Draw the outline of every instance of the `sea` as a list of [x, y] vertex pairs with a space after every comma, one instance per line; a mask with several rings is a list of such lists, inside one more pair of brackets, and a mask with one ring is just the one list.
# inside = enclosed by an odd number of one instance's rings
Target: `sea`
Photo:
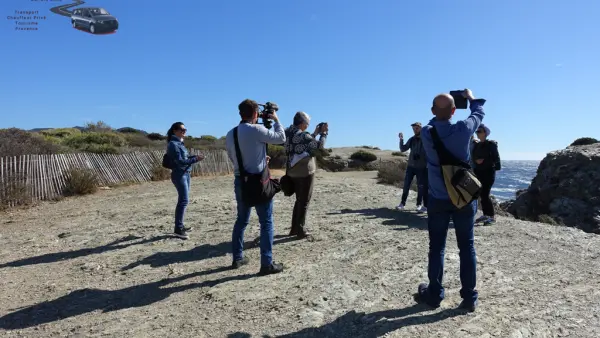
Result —
[[536, 174], [540, 161], [526, 161], [518, 160], [512, 161], [502, 161], [502, 169], [497, 172], [495, 183], [492, 189], [492, 193], [498, 200], [503, 201], [514, 199], [516, 191], [527, 188]]

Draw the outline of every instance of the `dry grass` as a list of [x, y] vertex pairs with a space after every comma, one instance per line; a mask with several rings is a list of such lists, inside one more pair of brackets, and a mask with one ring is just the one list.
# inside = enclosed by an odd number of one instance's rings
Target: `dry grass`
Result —
[[151, 173], [151, 180], [154, 181], [162, 181], [166, 180], [170, 178], [171, 172], [170, 170], [165, 168], [159, 163], [158, 163], [153, 166]]
[[[407, 167], [407, 161], [381, 161], [378, 171], [377, 176], [378, 182], [382, 184], [386, 184], [400, 186], [404, 184], [405, 175]], [[416, 179], [415, 181], [414, 179], [411, 185], [411, 190], [417, 191]]]
[[27, 185], [24, 179], [20, 177], [16, 176], [10, 176], [5, 178], [6, 180], [0, 187], [0, 210], [5, 210], [9, 208], [9, 207], [24, 206], [32, 204], [33, 200]]
[[97, 177], [93, 171], [85, 169], [72, 169], [67, 172], [66, 177], [66, 185], [65, 189], [64, 194], [68, 196], [77, 195], [83, 195], [92, 194], [97, 192], [99, 184]]

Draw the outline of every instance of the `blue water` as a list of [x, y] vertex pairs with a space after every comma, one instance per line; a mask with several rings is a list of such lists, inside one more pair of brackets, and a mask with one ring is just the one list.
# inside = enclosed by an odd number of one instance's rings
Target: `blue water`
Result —
[[497, 174], [495, 183], [492, 189], [492, 194], [499, 200], [507, 200], [515, 198], [515, 192], [518, 190], [527, 188], [536, 174], [540, 161], [502, 161], [502, 170], [498, 171]]

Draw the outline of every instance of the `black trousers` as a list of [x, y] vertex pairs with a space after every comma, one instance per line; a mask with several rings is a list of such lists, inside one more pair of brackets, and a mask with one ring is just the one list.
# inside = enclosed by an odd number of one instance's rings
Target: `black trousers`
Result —
[[488, 169], [475, 170], [475, 174], [481, 183], [482, 184], [481, 195], [480, 194], [481, 201], [481, 205], [482, 211], [485, 216], [494, 217], [495, 213], [494, 207], [490, 197], [491, 190], [493, 185], [495, 181], [496, 171], [492, 168]]
[[292, 225], [290, 235], [304, 236], [307, 232], [306, 225], [306, 217], [312, 196], [314, 181], [314, 174], [306, 177], [291, 177], [294, 184], [296, 199], [293, 211], [292, 220]]

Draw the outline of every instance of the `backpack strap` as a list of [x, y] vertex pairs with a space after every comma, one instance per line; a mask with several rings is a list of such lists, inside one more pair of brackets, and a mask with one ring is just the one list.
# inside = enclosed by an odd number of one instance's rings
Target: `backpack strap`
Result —
[[467, 163], [458, 159], [449, 151], [447, 149], [441, 140], [435, 126], [431, 127], [430, 132], [434, 144], [434, 148], [438, 155], [440, 161], [440, 165], [451, 165], [458, 166], [462, 167], [466, 169], [471, 169], [471, 166]]
[[247, 176], [244, 166], [239, 145], [238, 134], [238, 127], [235, 127], [233, 131], [234, 142], [235, 144], [236, 155], [238, 167], [240, 174], [243, 177]]

